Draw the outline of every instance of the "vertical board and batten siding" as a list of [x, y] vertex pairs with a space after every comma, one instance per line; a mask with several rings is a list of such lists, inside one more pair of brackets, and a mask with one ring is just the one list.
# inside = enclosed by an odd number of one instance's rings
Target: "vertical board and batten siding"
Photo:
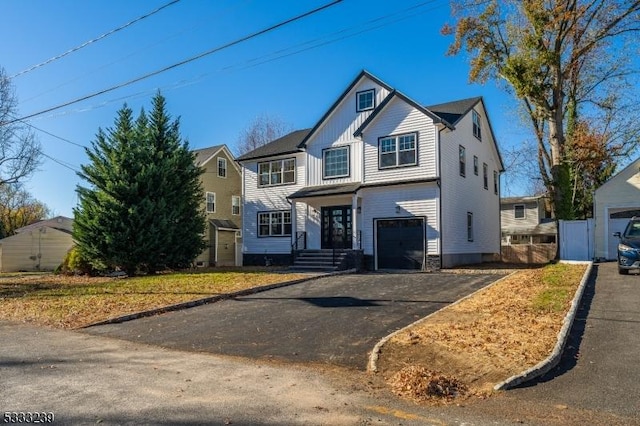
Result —
[[[395, 98], [384, 110], [364, 131], [364, 183], [372, 183], [430, 178], [438, 176], [438, 168], [436, 150], [436, 135], [437, 129], [432, 119], [401, 99]], [[417, 166], [401, 167], [379, 170], [379, 156], [378, 141], [380, 137], [404, 134], [417, 132]]]
[[[435, 183], [427, 184], [423, 183], [400, 186], [365, 188], [360, 191], [362, 212], [359, 216], [361, 220], [362, 242], [364, 253], [373, 256], [375, 244], [374, 236], [375, 232], [375, 219], [398, 219], [416, 216], [421, 217], [426, 216], [427, 251], [429, 255], [439, 255], [440, 235], [438, 229], [439, 217], [439, 190]], [[396, 214], [396, 206], [400, 206], [400, 212]]]
[[[455, 131], [443, 130], [440, 134], [441, 167], [442, 221], [442, 254], [467, 254], [500, 253], [500, 205], [499, 201], [500, 187], [497, 196], [494, 192], [493, 181], [493, 171], [500, 171], [499, 160], [493, 147], [485, 112], [479, 103], [476, 107], [482, 119], [482, 141], [478, 140], [472, 133], [472, 116], [471, 111], [457, 123]], [[459, 175], [459, 144], [466, 148], [466, 178]], [[473, 213], [473, 241], [469, 242], [467, 238], [467, 212]], [[488, 189], [484, 190], [483, 173], [483, 163], [488, 164]], [[478, 156], [479, 166], [478, 176], [473, 173], [473, 155]]]
[[[243, 223], [243, 253], [290, 254], [292, 241], [291, 236], [275, 237], [258, 237], [258, 212], [280, 210], [291, 211], [291, 205], [287, 199], [289, 195], [305, 186], [305, 153], [301, 153], [271, 157], [263, 160], [249, 161], [244, 164], [243, 191], [244, 196]], [[258, 187], [257, 162], [291, 158], [296, 158], [296, 184], [268, 187]], [[297, 213], [299, 222], [302, 214]], [[298, 230], [302, 230], [300, 224], [298, 222]]]
[[[375, 106], [379, 105], [389, 93], [387, 89], [364, 77], [361, 82], [354, 87], [315, 133], [307, 142], [308, 163], [307, 172], [308, 186], [330, 185], [362, 181], [362, 142], [352, 136], [373, 110], [356, 112], [356, 93], [367, 90], [375, 89]], [[323, 163], [322, 153], [325, 148], [344, 146], [350, 146], [350, 177], [323, 180]]]
[[609, 221], [611, 213], [620, 211], [640, 209], [640, 158], [639, 158], [626, 167], [595, 191], [594, 199], [595, 235], [594, 241], [595, 245], [595, 257], [612, 259], [616, 257], [617, 253], [607, 253], [611, 251], [608, 247], [616, 245], [609, 240], [616, 238], [611, 235], [615, 231], [610, 229], [610, 225]]
[[[527, 202], [518, 202], [501, 205], [500, 218], [501, 216], [501, 224], [502, 228], [529, 227], [536, 227], [540, 222], [540, 215], [537, 202], [525, 201]], [[525, 205], [525, 218], [515, 218], [515, 205]], [[493, 191], [493, 181], [492, 183], [493, 175], [490, 178], [490, 190]]]

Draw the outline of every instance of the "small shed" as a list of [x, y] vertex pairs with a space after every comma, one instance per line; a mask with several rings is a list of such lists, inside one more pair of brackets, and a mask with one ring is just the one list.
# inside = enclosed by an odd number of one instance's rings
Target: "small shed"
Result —
[[66, 254], [74, 244], [71, 233], [72, 220], [61, 216], [52, 219], [40, 221], [17, 230], [15, 235], [0, 240], [0, 272], [31, 271], [48, 271], [53, 270], [61, 264]]
[[613, 260], [617, 255], [618, 237], [613, 237], [612, 233], [624, 231], [629, 219], [634, 216], [640, 216], [640, 157], [595, 190], [594, 201], [595, 235], [595, 258]]

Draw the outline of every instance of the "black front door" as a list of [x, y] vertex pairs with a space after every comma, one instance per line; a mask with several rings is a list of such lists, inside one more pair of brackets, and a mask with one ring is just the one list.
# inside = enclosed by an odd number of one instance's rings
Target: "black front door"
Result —
[[322, 213], [322, 249], [348, 249], [352, 248], [352, 211], [351, 206], [333, 206], [331, 207], [324, 207], [321, 209]]

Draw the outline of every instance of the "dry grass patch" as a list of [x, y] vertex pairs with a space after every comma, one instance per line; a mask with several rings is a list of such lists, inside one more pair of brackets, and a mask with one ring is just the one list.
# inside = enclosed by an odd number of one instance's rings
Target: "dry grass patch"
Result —
[[[396, 389], [402, 389], [395, 375], [407, 367], [420, 367], [468, 386], [470, 394], [485, 395], [497, 383], [535, 365], [550, 355], [554, 347], [565, 316], [586, 268], [585, 265], [556, 264], [537, 269], [519, 271], [503, 280], [456, 305], [450, 306], [435, 314], [425, 321], [393, 337], [382, 349], [379, 362], [379, 369], [387, 380], [393, 383]], [[427, 400], [415, 396], [410, 397], [416, 400]]]
[[250, 288], [298, 279], [308, 276], [304, 274], [283, 273], [273, 269], [233, 269], [211, 271], [174, 273], [125, 279], [98, 277], [72, 277], [49, 274], [16, 274], [0, 275], [0, 319], [64, 328], [75, 328], [96, 322], [123, 315]]

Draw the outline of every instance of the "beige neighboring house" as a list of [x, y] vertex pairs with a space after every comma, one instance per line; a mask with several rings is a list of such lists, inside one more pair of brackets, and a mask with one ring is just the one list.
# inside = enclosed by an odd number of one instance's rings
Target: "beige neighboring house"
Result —
[[241, 234], [242, 221], [241, 172], [232, 154], [225, 145], [219, 145], [193, 151], [196, 155], [196, 164], [205, 168], [205, 173], [201, 176], [202, 184], [205, 194], [202, 205], [206, 213], [207, 227], [205, 234], [206, 248], [196, 260], [196, 265], [200, 267], [215, 266], [242, 266], [241, 249], [242, 245]]
[[40, 221], [24, 227], [17, 229], [15, 235], [0, 240], [0, 272], [31, 271], [52, 271], [62, 263], [66, 254], [73, 245], [72, 234], [73, 219], [61, 216]]
[[594, 202], [595, 233], [594, 237], [595, 245], [595, 258], [612, 260], [617, 258], [617, 247], [619, 239], [612, 235], [616, 232], [623, 232], [630, 218], [640, 215], [640, 157], [611, 178], [595, 191]]
[[557, 227], [555, 222], [551, 217], [550, 210], [547, 205], [545, 196], [524, 196], [522, 197], [509, 197], [501, 198], [500, 206], [502, 245], [525, 244], [536, 244], [555, 243], [557, 239]]

